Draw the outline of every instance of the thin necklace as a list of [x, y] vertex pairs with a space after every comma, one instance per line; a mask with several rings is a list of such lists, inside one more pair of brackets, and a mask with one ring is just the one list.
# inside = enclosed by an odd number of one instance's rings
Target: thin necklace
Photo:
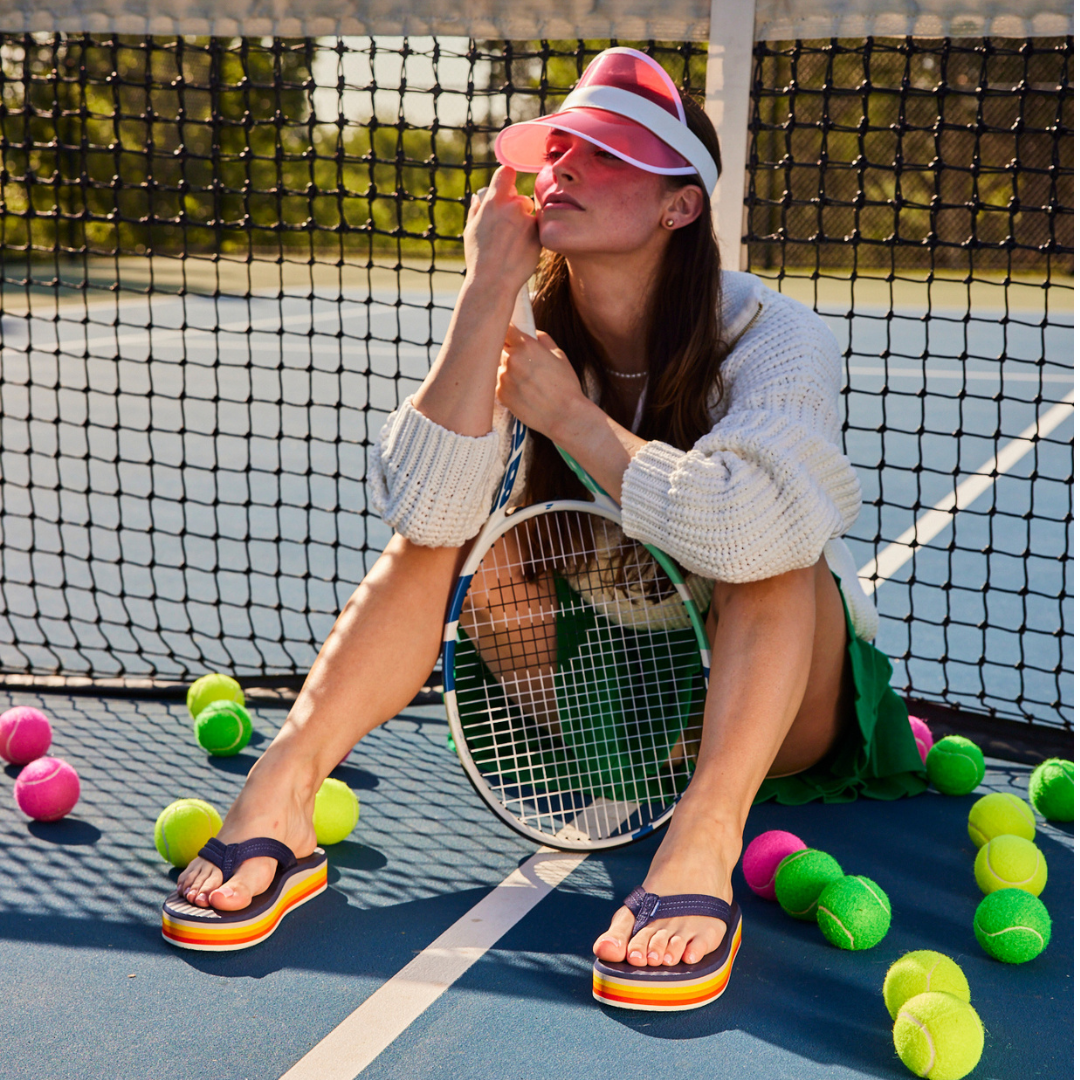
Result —
[[625, 373], [603, 366], [603, 369], [609, 374], [615, 377], [626, 379], [633, 379], [643, 377], [648, 375], [647, 371], [635, 373]]

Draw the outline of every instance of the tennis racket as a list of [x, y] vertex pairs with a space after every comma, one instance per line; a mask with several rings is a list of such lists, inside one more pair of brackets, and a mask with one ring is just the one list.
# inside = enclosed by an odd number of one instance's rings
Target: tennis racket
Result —
[[[489, 517], [473, 545], [453, 591], [444, 630], [442, 659], [445, 701], [453, 740], [464, 770], [485, 803], [511, 829], [551, 847], [572, 850], [603, 850], [636, 841], [666, 823], [692, 775], [709, 675], [710, 651], [698, 605], [706, 606], [707, 596], [692, 597], [677, 565], [660, 550], [624, 537], [618, 504], [560, 447], [560, 453], [591, 493], [593, 501], [561, 500], [514, 509], [507, 508], [526, 444], [527, 428], [514, 418], [508, 462]], [[520, 331], [536, 336], [527, 286], [517, 300], [512, 322]]]

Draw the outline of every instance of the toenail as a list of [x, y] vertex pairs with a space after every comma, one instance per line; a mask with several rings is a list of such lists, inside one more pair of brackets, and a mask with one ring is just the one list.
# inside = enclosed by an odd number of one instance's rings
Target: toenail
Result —
[[651, 951], [648, 955], [648, 959], [651, 961], [658, 961], [659, 957], [657, 953]]
[[641, 959], [641, 953], [638, 951], [632, 951], [629, 956], [634, 959]]

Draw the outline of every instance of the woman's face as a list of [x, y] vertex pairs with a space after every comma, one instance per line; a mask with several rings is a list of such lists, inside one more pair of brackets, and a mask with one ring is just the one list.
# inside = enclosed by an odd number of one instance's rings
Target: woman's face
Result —
[[[546, 140], [546, 164], [536, 177], [534, 189], [540, 242], [544, 248], [568, 256], [576, 254], [627, 254], [656, 242], [669, 230], [663, 223], [672, 217], [670, 206], [681, 190], [672, 186], [668, 177], [652, 173], [627, 162], [579, 136], [553, 129]], [[692, 221], [701, 210], [698, 198], [698, 210], [689, 217], [679, 213], [679, 225]], [[697, 185], [686, 185], [681, 191], [701, 192]]]

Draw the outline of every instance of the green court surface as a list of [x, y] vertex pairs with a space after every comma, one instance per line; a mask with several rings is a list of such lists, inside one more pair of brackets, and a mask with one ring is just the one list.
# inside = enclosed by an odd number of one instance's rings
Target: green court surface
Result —
[[[53, 752], [76, 765], [83, 783], [82, 799], [68, 820], [50, 825], [28, 823], [12, 803], [15, 767], [8, 767], [0, 815], [0, 978], [3, 982], [3, 1076], [11, 1080], [194, 1077], [276, 1080], [537, 850], [486, 812], [448, 749], [441, 707], [411, 708], [368, 738], [336, 773], [361, 797], [361, 821], [350, 839], [330, 849], [329, 891], [289, 916], [272, 939], [248, 951], [216, 955], [178, 951], [160, 939], [159, 907], [176, 876], [157, 855], [151, 837], [155, 816], [173, 798], [198, 795], [225, 811], [251, 764], [285, 715], [282, 709], [255, 708], [256, 739], [238, 758], [210, 760], [194, 743], [182, 704], [54, 695], [6, 694], [0, 704], [35, 704], [51, 713], [56, 734]], [[1042, 897], [1054, 921], [1052, 942], [1040, 959], [1015, 967], [992, 961], [976, 944], [970, 926], [980, 895], [971, 871], [975, 850], [966, 833], [966, 812], [978, 795], [994, 789], [1026, 794], [1027, 768], [990, 761], [985, 783], [972, 796], [951, 798], [931, 792], [907, 801], [753, 808], [745, 837], [781, 827], [836, 855], [846, 871], [870, 876], [890, 894], [894, 916], [889, 936], [875, 949], [851, 954], [829, 947], [813, 924], [796, 922], [752, 894], [737, 871], [734, 892], [744, 911], [744, 942], [726, 995], [705, 1009], [666, 1016], [601, 1008], [591, 997], [589, 947], [616, 905], [643, 877], [657, 839], [588, 859], [514, 926], [365, 1069], [364, 1077], [481, 1080], [616, 1077], [902, 1078], [911, 1075], [895, 1056], [880, 988], [887, 965], [907, 950], [932, 947], [953, 956], [965, 970], [988, 1037], [974, 1080], [1025, 1080], [1073, 1076], [1073, 829], [1040, 822], [1037, 840], [1047, 859], [1050, 880]]]

